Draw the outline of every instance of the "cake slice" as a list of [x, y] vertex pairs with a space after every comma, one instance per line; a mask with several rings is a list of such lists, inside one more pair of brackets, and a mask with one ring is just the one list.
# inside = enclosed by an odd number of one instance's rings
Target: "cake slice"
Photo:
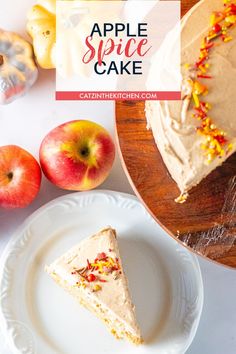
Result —
[[[231, 156], [236, 150], [236, 103], [235, 96], [236, 74], [236, 1], [210, 0], [201, 0], [184, 17], [181, 22], [181, 67], [182, 101], [146, 101], [146, 114], [148, 125], [152, 130], [155, 141], [165, 164], [171, 175], [177, 184], [183, 197], [176, 200], [184, 203], [188, 191], [199, 183], [209, 174]], [[178, 75], [178, 68], [173, 68], [171, 57], [178, 47], [178, 31], [176, 28], [167, 38], [161, 49], [154, 58], [149, 77], [149, 86], [155, 90], [156, 82], [173, 81]]]
[[92, 312], [105, 323], [109, 331], [118, 339], [128, 338], [133, 344], [140, 344], [143, 342], [135, 314], [135, 308], [132, 302], [128, 287], [128, 282], [123, 270], [115, 231], [111, 228], [106, 228], [91, 237], [84, 240], [52, 263], [50, 266], [46, 266], [46, 270], [53, 279], [62, 287], [78, 300], [81, 304]]

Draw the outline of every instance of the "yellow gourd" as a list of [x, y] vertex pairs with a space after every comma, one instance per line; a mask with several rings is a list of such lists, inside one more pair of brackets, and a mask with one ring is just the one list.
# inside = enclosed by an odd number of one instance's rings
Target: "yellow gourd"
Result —
[[32, 7], [28, 14], [27, 30], [33, 40], [34, 53], [37, 59], [39, 65], [43, 68], [47, 69], [51, 69], [56, 67], [56, 55], [55, 51], [56, 41], [56, 0], [39, 0], [37, 4]]

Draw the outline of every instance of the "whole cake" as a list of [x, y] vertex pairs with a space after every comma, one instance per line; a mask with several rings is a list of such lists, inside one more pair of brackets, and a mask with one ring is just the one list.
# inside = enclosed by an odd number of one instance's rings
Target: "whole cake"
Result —
[[[146, 101], [146, 114], [148, 125], [152, 130], [157, 146], [168, 170], [180, 189], [181, 195], [176, 201], [184, 202], [190, 189], [198, 184], [209, 174], [236, 151], [236, 101], [235, 97], [236, 83], [236, 1], [208, 0], [202, 0], [189, 11], [181, 21], [181, 63], [182, 101]], [[154, 59], [149, 78], [149, 87], [151, 82], [154, 90], [156, 80], [163, 80], [163, 71], [168, 79], [177, 75], [168, 65], [170, 56], [178, 45], [176, 30], [169, 34], [161, 50], [162, 58], [162, 75], [159, 69], [160, 52]]]
[[84, 240], [55, 261], [50, 266], [46, 266], [46, 270], [55, 281], [73, 296], [84, 306], [92, 312], [105, 323], [108, 329], [117, 339], [126, 338], [135, 344], [140, 344], [143, 342], [138, 324], [136, 319], [134, 306], [132, 302], [128, 287], [128, 282], [123, 270], [115, 231], [111, 228], [106, 228], [89, 238]]

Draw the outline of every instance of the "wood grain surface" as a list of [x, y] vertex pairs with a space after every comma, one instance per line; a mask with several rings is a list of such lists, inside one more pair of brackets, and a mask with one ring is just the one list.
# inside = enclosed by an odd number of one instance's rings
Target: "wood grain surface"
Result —
[[[170, 176], [163, 162], [155, 143], [151, 131], [146, 130], [146, 122], [144, 110], [144, 102], [128, 101], [121, 101], [116, 103], [116, 124], [120, 150], [125, 170], [136, 193], [153, 216], [171, 236], [193, 251], [216, 262], [236, 269], [236, 153], [200, 183], [197, 187], [193, 188], [186, 203], [181, 205], [175, 203], [174, 199], [179, 195], [179, 191], [175, 183]], [[196, 1], [182, 1], [182, 15], [186, 12]]]

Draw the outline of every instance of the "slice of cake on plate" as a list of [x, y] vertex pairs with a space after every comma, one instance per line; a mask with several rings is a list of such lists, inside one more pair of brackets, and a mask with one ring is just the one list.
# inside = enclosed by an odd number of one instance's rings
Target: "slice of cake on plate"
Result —
[[46, 266], [46, 270], [54, 280], [80, 302], [81, 304], [92, 312], [105, 323], [109, 331], [118, 339], [128, 338], [133, 344], [140, 344], [143, 342], [138, 324], [136, 319], [135, 310], [128, 287], [128, 282], [123, 270], [115, 231], [111, 228], [106, 228], [91, 237], [84, 240], [52, 263], [50, 266]]
[[[198, 184], [209, 174], [220, 165], [231, 155], [236, 151], [236, 101], [235, 97], [236, 77], [236, 1], [210, 0], [202, 0], [195, 5], [184, 17], [181, 22], [181, 69], [182, 101], [146, 101], [146, 114], [148, 125], [152, 130], [156, 143], [164, 162], [172, 177], [178, 185], [182, 196], [177, 201], [184, 202], [190, 189]], [[149, 86], [155, 90], [156, 81], [173, 80], [178, 77], [178, 69], [174, 70], [171, 58], [179, 45], [178, 36], [179, 36], [177, 27], [166, 39], [162, 47], [153, 60], [148, 81]]]

